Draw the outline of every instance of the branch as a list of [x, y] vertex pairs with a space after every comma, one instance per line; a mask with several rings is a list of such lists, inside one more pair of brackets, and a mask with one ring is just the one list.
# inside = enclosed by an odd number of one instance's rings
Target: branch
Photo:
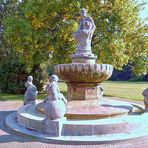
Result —
[[104, 38], [101, 39], [92, 44], [92, 47], [99, 43], [100, 41], [104, 39]]
[[92, 39], [93, 39], [101, 32], [97, 32], [97, 33], [93, 35]]

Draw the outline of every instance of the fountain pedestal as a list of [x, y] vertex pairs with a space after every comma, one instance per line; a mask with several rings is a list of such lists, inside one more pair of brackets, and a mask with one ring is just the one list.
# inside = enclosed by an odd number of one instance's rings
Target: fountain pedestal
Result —
[[[55, 66], [55, 72], [58, 77], [65, 81], [67, 85], [67, 101], [68, 99], [67, 110], [65, 116], [69, 119], [79, 119], [83, 120], [94, 119], [98, 119], [106, 116], [103, 112], [104, 108], [105, 107], [101, 108], [100, 107], [101, 104], [99, 104], [102, 99], [101, 82], [102, 82], [108, 79], [111, 75], [113, 70], [113, 66], [109, 64], [104, 64], [88, 63], [88, 60], [86, 63], [82, 63], [83, 59], [82, 60], [81, 63], [76, 63], [76, 60], [74, 63], [68, 64], [60, 64]], [[39, 107], [38, 110], [42, 110]], [[110, 115], [112, 116], [112, 112]], [[89, 59], [89, 57], [86, 58]]]
[[99, 83], [72, 83], [68, 82], [67, 85], [68, 89], [67, 90], [68, 93], [67, 96], [69, 100], [96, 100], [101, 98], [101, 92]]
[[66, 98], [70, 101], [71, 100], [95, 100], [93, 99], [97, 100], [101, 98], [101, 92], [100, 88], [101, 86], [101, 82], [106, 80], [111, 76], [113, 69], [112, 65], [108, 64], [101, 64], [83, 63], [72, 63], [70, 64], [60, 64], [55, 66], [55, 72], [61, 79], [66, 81], [67, 87], [67, 94], [68, 98]]

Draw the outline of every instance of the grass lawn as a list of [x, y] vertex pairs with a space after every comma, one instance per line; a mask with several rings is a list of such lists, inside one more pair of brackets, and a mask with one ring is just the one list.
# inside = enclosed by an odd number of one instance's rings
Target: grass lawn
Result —
[[[13, 101], [19, 100], [23, 100], [24, 96], [23, 94], [10, 94], [4, 93], [0, 93], [0, 101], [7, 101], [11, 100], [11, 101], [15, 100]], [[44, 99], [46, 96], [46, 94], [41, 93], [38, 95], [38, 99]]]
[[102, 87], [103, 85], [105, 95], [110, 96], [118, 97], [123, 98], [134, 100], [143, 100], [143, 96], [141, 95], [144, 89], [148, 87], [148, 82], [133, 82], [117, 81], [105, 81], [107, 82], [103, 82]]
[[[141, 94], [144, 89], [148, 87], [148, 83], [146, 82], [134, 82], [112, 81], [105, 81], [107, 82], [103, 82], [102, 85], [104, 89], [104, 94], [107, 96], [119, 97], [122, 98], [134, 100], [143, 100], [143, 96]], [[11, 100], [23, 100], [24, 95], [16, 95], [10, 94], [0, 93], [0, 101]], [[66, 95], [66, 92], [67, 88], [65, 83], [59, 83], [60, 89], [63, 94]], [[46, 94], [42, 93], [37, 97], [40, 99], [44, 99], [46, 96]]]

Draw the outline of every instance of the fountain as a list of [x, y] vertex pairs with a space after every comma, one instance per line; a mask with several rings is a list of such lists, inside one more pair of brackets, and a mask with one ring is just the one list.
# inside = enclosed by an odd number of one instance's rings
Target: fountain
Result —
[[[113, 66], [109, 64], [97, 64], [96, 62], [97, 56], [92, 53], [91, 47], [91, 43], [92, 37], [96, 27], [92, 18], [88, 16], [86, 9], [81, 9], [80, 13], [82, 17], [79, 22], [79, 26], [77, 31], [73, 34], [76, 45], [75, 53], [71, 57], [73, 63], [67, 64], [60, 64], [55, 66], [55, 74], [57, 75], [52, 75], [46, 88], [47, 97], [44, 101], [37, 104], [29, 103], [19, 108], [17, 112], [10, 114], [6, 119], [6, 125], [17, 131], [33, 136], [42, 138], [47, 140], [68, 141], [66, 142], [76, 141], [81, 143], [109, 143], [116, 142], [124, 140], [140, 139], [148, 137], [148, 125], [145, 123], [148, 121], [148, 117], [147, 113], [140, 112], [144, 111], [143, 106], [126, 102], [114, 100], [106, 97], [102, 97], [102, 88], [101, 83], [106, 80], [109, 79], [113, 71]], [[58, 77], [66, 82], [67, 86], [67, 101], [65, 98], [60, 92], [57, 83]]]

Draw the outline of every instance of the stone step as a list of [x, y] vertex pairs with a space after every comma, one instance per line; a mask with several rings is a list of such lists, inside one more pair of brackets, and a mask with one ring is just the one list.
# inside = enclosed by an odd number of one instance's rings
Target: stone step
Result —
[[[8, 115], [5, 121], [6, 125], [12, 129], [18, 132], [28, 135], [38, 138], [51, 141], [55, 141], [59, 143], [66, 143], [66, 142], [70, 143], [77, 142], [77, 144], [94, 144], [117, 143], [125, 141], [129, 143], [131, 143], [132, 141], [133, 145], [135, 141], [138, 142], [147, 141], [148, 139], [148, 124], [147, 126], [148, 118], [148, 114], [145, 114], [141, 116], [138, 120], [141, 120], [141, 125], [144, 124], [143, 128], [138, 128], [129, 132], [124, 133], [106, 134], [102, 135], [82, 136], [76, 135], [78, 136], [52, 136], [36, 130], [31, 130], [23, 126], [22, 126], [17, 122], [16, 121], [16, 112], [15, 112]], [[146, 122], [143, 122], [144, 121]]]
[[[51, 121], [51, 120], [45, 125], [44, 126], [46, 126], [47, 132], [50, 133], [50, 130], [53, 135], [52, 129], [54, 132], [56, 136], [57, 132], [59, 133], [59, 135], [68, 136], [74, 136], [79, 135], [83, 136], [88, 135], [99, 135], [121, 133], [125, 133], [133, 130], [138, 127], [138, 124], [132, 122], [133, 118], [133, 116], [124, 116], [120, 117], [108, 118], [103, 119], [87, 120], [63, 120], [65, 121], [58, 119], [60, 120], [55, 120]], [[37, 112], [36, 109], [35, 105], [24, 105], [26, 106], [22, 106], [17, 112], [17, 122], [22, 125], [28, 128], [41, 131], [43, 127], [43, 123], [43, 122], [46, 117], [43, 115]], [[52, 128], [55, 128], [62, 131], [58, 131], [57, 131]], [[59, 124], [62, 128], [60, 129], [58, 128]], [[52, 127], [48, 127], [51, 126], [52, 124]]]
[[42, 130], [42, 123], [43, 121], [46, 117], [43, 115], [37, 112], [36, 111], [36, 106], [34, 105], [29, 104], [24, 106], [23, 106], [18, 109], [17, 114], [17, 122], [22, 125], [28, 128], [36, 130]]

